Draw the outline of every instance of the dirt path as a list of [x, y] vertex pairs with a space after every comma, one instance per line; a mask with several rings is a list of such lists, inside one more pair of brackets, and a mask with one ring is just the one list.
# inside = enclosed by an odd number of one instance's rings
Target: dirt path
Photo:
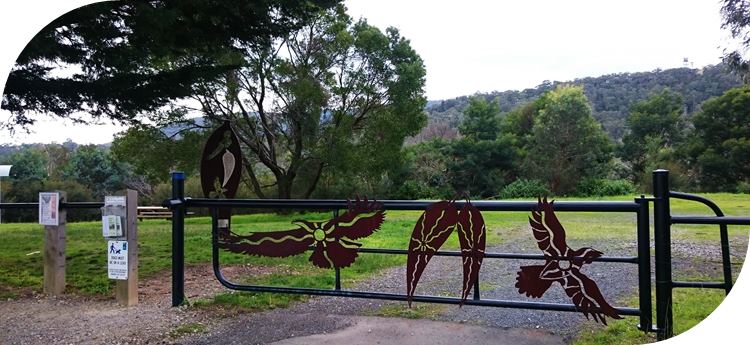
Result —
[[[0, 344], [139, 344], [163, 342], [169, 341], [171, 333], [180, 326], [186, 324], [199, 324], [209, 326], [215, 322], [210, 313], [193, 308], [171, 308], [171, 274], [165, 274], [156, 279], [152, 279], [141, 282], [139, 289], [140, 302], [137, 306], [126, 308], [117, 305], [114, 299], [92, 298], [70, 295], [54, 298], [35, 295], [25, 298], [0, 302]], [[214, 279], [210, 265], [200, 265], [186, 268], [186, 295], [190, 298], [196, 298], [210, 296], [225, 289]], [[245, 266], [230, 266], [225, 273], [231, 276], [266, 275], [270, 269]]]
[[481, 327], [458, 323], [443, 322], [375, 317], [358, 317], [351, 326], [336, 332], [328, 334], [320, 334], [291, 338], [272, 343], [276, 345], [338, 344], [346, 345], [353, 344], [400, 344], [404, 345], [423, 344], [439, 345], [456, 344], [486, 344], [509, 345], [556, 345], [564, 343], [562, 338], [539, 331], [522, 329]]

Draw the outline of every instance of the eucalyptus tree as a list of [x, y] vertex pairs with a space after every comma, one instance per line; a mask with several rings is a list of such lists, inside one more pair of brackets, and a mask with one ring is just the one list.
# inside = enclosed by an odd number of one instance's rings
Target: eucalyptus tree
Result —
[[341, 5], [317, 13], [306, 25], [282, 37], [268, 37], [269, 45], [243, 45], [242, 55], [226, 56], [242, 67], [226, 73], [222, 81], [197, 84], [194, 99], [200, 105], [200, 109], [211, 121], [230, 121], [240, 139], [244, 153], [243, 161], [251, 187], [258, 196], [266, 198], [270, 188], [279, 198], [308, 197], [313, 193], [323, 173], [327, 171], [365, 176], [378, 176], [397, 160], [405, 138], [418, 132], [426, 121], [423, 111], [426, 101], [424, 97], [425, 69], [421, 58], [395, 28], [388, 28], [384, 32], [362, 20], [355, 21], [346, 14], [346, 9]]

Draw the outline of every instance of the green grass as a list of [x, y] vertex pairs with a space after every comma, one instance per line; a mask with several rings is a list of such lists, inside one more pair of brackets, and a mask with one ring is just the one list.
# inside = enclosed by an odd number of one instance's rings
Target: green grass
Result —
[[446, 305], [440, 304], [419, 303], [410, 308], [405, 303], [400, 303], [398, 304], [387, 304], [368, 313], [371, 316], [394, 317], [413, 319], [436, 319], [447, 307]]
[[200, 323], [187, 323], [178, 326], [171, 330], [169, 334], [170, 338], [177, 338], [189, 334], [202, 333], [206, 331], [206, 326]]
[[[0, 298], [15, 298], [31, 291], [41, 292], [42, 276], [43, 227], [35, 224], [0, 224]], [[102, 238], [99, 222], [69, 223], [67, 230], [67, 291], [85, 295], [111, 295], [115, 283], [107, 279], [106, 266], [106, 241]], [[331, 287], [333, 283], [333, 271], [314, 268], [308, 261], [308, 254], [283, 259], [252, 257], [226, 253], [221, 253], [222, 264], [246, 264], [279, 267], [274, 273], [241, 281], [248, 283], [303, 287]], [[558, 216], [566, 227], [569, 243], [574, 247], [608, 239], [635, 240], [635, 215], [623, 213], [583, 213], [559, 212]], [[164, 220], [147, 220], [139, 223], [140, 279], [147, 279], [171, 268], [171, 222]], [[699, 322], [723, 300], [723, 294], [717, 291], [677, 289], [675, 293], [675, 330], [680, 333]], [[406, 248], [408, 239], [420, 212], [408, 211], [388, 211], [386, 221], [379, 232], [363, 240], [364, 247], [395, 248]], [[514, 241], [529, 241], [528, 212], [484, 212], [488, 230], [488, 245]], [[295, 295], [227, 292], [207, 301], [194, 301], [198, 305], [222, 305], [250, 310], [284, 307], [305, 297]], [[330, 213], [268, 214], [233, 216], [233, 227], [241, 232], [292, 229], [291, 220], [296, 219], [322, 220], [330, 218]], [[185, 230], [185, 261], [187, 265], [209, 263], [211, 259], [210, 218], [187, 218]], [[342, 284], [349, 286], [376, 273], [384, 268], [405, 264], [406, 257], [399, 255], [361, 254], [352, 266], [342, 270]], [[608, 328], [586, 332], [578, 341], [583, 344], [617, 342], [608, 338], [622, 339], [621, 343], [643, 343], [640, 333], [633, 327], [637, 320], [629, 317], [622, 321], [615, 320]], [[718, 244], [717, 226], [681, 226], [673, 226], [673, 239]], [[706, 196], [717, 202], [727, 215], [744, 216], [750, 215], [750, 195], [710, 194]], [[697, 203], [673, 200], [671, 209], [674, 214], [712, 215], [708, 208]], [[380, 311], [384, 315], [411, 317], [426, 316], [438, 309], [427, 306], [414, 310], [406, 310], [400, 306]], [[730, 239], [748, 238], [748, 227], [731, 226]], [[633, 200], [632, 196], [591, 198], [585, 200]], [[458, 249], [457, 236], [451, 236], [444, 249]], [[561, 198], [557, 200], [583, 200], [580, 198]]]
[[[673, 295], [673, 309], [674, 331], [675, 335], [683, 333], [696, 325], [707, 317], [710, 313], [714, 311], [723, 300], [725, 296], [723, 290], [707, 289], [675, 289]], [[645, 334], [637, 329], [639, 319], [631, 316], [620, 320], [609, 320], [607, 327], [601, 328], [586, 327], [572, 344], [579, 345], [592, 345], [596, 344], [621, 345], [639, 344], [656, 342], [656, 338], [654, 333]], [[637, 305], [637, 298], [631, 297], [622, 304]], [[705, 276], [684, 278], [684, 280], [705, 280]], [[655, 310], [653, 314], [655, 323]]]

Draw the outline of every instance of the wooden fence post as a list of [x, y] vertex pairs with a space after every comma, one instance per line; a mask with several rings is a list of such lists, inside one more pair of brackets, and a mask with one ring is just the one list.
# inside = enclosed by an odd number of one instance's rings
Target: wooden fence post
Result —
[[[45, 225], [44, 228], [45, 235], [44, 240], [44, 248], [43, 261], [44, 265], [43, 284], [43, 292], [48, 295], [54, 296], [63, 294], [65, 288], [66, 282], [66, 208], [58, 207], [59, 224], [57, 226]], [[58, 205], [66, 201], [66, 192], [59, 192], [60, 197]]]
[[125, 193], [126, 197], [126, 217], [125, 221], [127, 230], [126, 237], [128, 248], [128, 280], [116, 280], [116, 299], [118, 303], [124, 306], [135, 306], [138, 302], [138, 248], [137, 225], [137, 214], [138, 196], [136, 191], [127, 189]]

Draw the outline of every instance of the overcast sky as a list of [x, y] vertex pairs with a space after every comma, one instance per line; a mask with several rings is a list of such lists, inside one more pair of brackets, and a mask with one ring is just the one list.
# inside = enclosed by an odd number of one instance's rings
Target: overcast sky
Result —
[[[426, 94], [429, 100], [445, 99], [473, 93], [531, 88], [547, 80], [564, 81], [582, 77], [680, 67], [685, 57], [696, 67], [719, 63], [722, 50], [728, 43], [726, 32], [720, 29], [719, 1], [640, 1], [496, 1], [464, 0], [458, 1], [348, 0], [349, 13], [356, 18], [362, 17], [382, 29], [392, 25], [398, 28], [424, 60], [427, 70]], [[18, 54], [31, 37], [48, 22], [66, 11], [92, 1], [40, 1], [29, 0], [21, 2], [0, 1], [0, 37], [4, 45], [0, 57], [0, 68], [7, 72]], [[123, 129], [106, 123], [98, 126], [75, 126], [59, 121], [40, 121], [29, 135], [20, 133], [12, 137], [6, 132], [0, 133], [0, 144], [26, 142], [62, 142], [68, 137], [79, 143], [102, 143], [111, 141], [113, 133]], [[8, 117], [7, 112], [0, 112], [0, 122]]]

